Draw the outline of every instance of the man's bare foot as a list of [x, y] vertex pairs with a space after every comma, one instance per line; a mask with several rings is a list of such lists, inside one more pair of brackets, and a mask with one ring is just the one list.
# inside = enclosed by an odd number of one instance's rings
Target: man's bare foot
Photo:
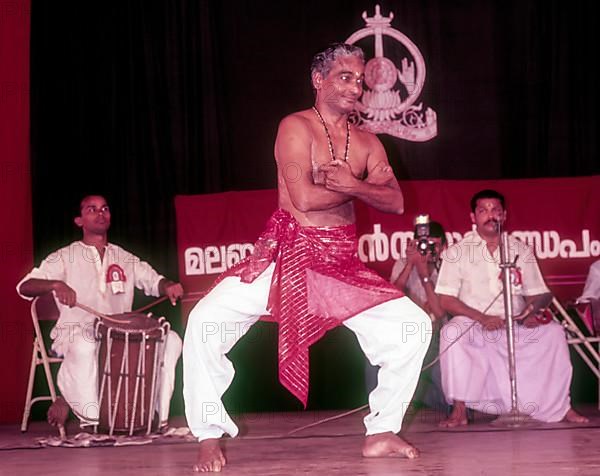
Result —
[[452, 411], [450, 415], [447, 419], [440, 421], [438, 426], [444, 428], [452, 428], [460, 426], [467, 426], [468, 422], [465, 403], [463, 402], [455, 401], [453, 407]]
[[585, 416], [581, 415], [571, 408], [570, 408], [564, 418], [564, 421], [574, 423], [588, 423], [589, 419]]
[[419, 457], [419, 451], [414, 447], [401, 438], [391, 432], [387, 432], [366, 436], [362, 450], [363, 457], [404, 457], [410, 459], [414, 459]]
[[47, 421], [53, 426], [64, 426], [69, 413], [69, 407], [66, 401], [62, 397], [58, 397], [51, 405], [48, 410], [47, 415]]
[[219, 439], [212, 438], [210, 439], [202, 440], [199, 444], [196, 463], [192, 469], [196, 472], [220, 472], [225, 465], [226, 461], [219, 443]]

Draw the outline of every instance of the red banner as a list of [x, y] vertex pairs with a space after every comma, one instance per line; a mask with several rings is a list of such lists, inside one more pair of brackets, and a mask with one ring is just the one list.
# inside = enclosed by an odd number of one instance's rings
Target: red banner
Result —
[[[387, 278], [394, 261], [404, 254], [407, 240], [411, 237], [415, 215], [426, 214], [443, 225], [450, 243], [459, 240], [471, 227], [469, 202], [472, 195], [481, 189], [492, 188], [504, 194], [508, 211], [507, 228], [513, 236], [518, 237], [533, 247], [548, 285], [561, 300], [573, 299], [581, 293], [590, 264], [600, 257], [600, 176], [575, 178], [478, 181], [413, 181], [401, 183], [405, 199], [405, 213], [401, 216], [379, 212], [361, 203], [356, 203], [360, 259]], [[176, 197], [176, 203], [180, 279], [188, 295], [183, 307], [184, 316], [221, 272], [252, 252], [254, 242], [262, 230], [266, 221], [277, 205], [277, 194], [275, 190], [265, 190]]]
[[28, 304], [16, 294], [15, 285], [33, 265], [29, 147], [30, 140], [29, 99], [30, 0], [14, 0], [0, 2], [0, 201], [3, 205], [0, 211], [0, 268], [0, 301], [2, 305], [0, 316], [0, 382], [0, 423], [19, 421], [23, 411], [33, 340], [32, 327]]

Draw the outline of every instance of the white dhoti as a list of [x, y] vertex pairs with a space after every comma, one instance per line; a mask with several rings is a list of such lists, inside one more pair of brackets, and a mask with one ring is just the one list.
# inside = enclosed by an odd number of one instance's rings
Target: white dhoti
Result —
[[[442, 384], [445, 395], [449, 403], [455, 400], [464, 401], [467, 407], [482, 412], [492, 414], [506, 414], [512, 409], [506, 330], [485, 331], [478, 322], [456, 342], [452, 344], [474, 321], [464, 316], [456, 316], [442, 328], [440, 342]], [[519, 411], [543, 422], [557, 422], [563, 419], [570, 408], [569, 388], [572, 374], [568, 348], [563, 328], [556, 322], [532, 328], [515, 325], [515, 347], [516, 375]]]
[[[184, 370], [184, 396], [187, 421], [191, 431], [199, 441], [210, 438], [218, 438], [226, 433], [233, 437], [238, 434], [238, 429], [223, 405], [221, 397], [234, 379], [234, 367], [225, 355], [261, 316], [268, 314], [266, 308], [274, 265], [272, 264], [251, 283], [242, 283], [239, 277], [226, 277], [203, 299], [199, 302], [189, 315], [183, 348]], [[377, 387], [369, 394], [370, 413], [364, 419], [367, 435], [391, 431], [395, 433], [400, 430], [403, 418], [415, 390], [423, 360], [431, 338], [431, 322], [427, 314], [406, 297], [384, 302], [341, 322], [355, 333], [362, 349], [371, 363], [380, 367]]]
[[[63, 397], [73, 412], [80, 420], [82, 425], [93, 425], [98, 423], [99, 415], [98, 384], [98, 354], [99, 344], [94, 337], [93, 325], [75, 325], [66, 327], [56, 327], [53, 331], [53, 340], [52, 349], [58, 355], [64, 358], [57, 375], [57, 384]], [[173, 393], [175, 382], [175, 369], [177, 361], [182, 351], [182, 339], [173, 331], [169, 331], [166, 337], [164, 359], [164, 363], [159, 372], [159, 389], [158, 414], [161, 425], [165, 424], [168, 420], [170, 401]]]

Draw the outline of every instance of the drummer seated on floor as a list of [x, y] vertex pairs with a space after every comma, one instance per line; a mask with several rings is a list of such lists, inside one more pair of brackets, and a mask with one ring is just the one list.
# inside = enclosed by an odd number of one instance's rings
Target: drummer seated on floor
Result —
[[[98, 345], [94, 333], [95, 316], [76, 305], [81, 304], [101, 314], [110, 315], [126, 313], [132, 310], [134, 287], [140, 289], [148, 296], [166, 295], [174, 306], [183, 293], [182, 286], [157, 273], [150, 265], [119, 246], [108, 242], [107, 235], [111, 220], [111, 213], [104, 196], [92, 195], [82, 198], [74, 224], [82, 230], [82, 238], [52, 253], [18, 283], [17, 292], [26, 300], [52, 292], [58, 305], [60, 316], [51, 334], [53, 340], [52, 349], [55, 354], [64, 358], [58, 373], [57, 382], [61, 395], [48, 410], [48, 422], [55, 426], [65, 424], [70, 409], [78, 418], [82, 426], [98, 424], [99, 414], [98, 389]], [[174, 387], [176, 364], [182, 349], [182, 339], [173, 331], [169, 331], [165, 341], [164, 364], [159, 372], [159, 383], [157, 415], [161, 429], [167, 425], [170, 402]]]

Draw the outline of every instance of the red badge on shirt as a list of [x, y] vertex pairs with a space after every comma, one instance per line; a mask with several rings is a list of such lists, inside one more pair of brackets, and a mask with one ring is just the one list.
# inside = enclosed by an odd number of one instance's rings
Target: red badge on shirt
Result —
[[109, 285], [110, 284], [113, 294], [124, 293], [124, 282], [126, 282], [126, 277], [123, 269], [119, 265], [115, 264], [112, 264], [107, 268], [106, 281]]
[[[519, 267], [515, 268], [510, 269], [511, 278], [511, 282], [512, 286], [519, 287], [522, 285], [522, 274], [521, 270]], [[498, 276], [498, 279], [501, 280], [503, 279], [502, 274], [502, 270]]]

